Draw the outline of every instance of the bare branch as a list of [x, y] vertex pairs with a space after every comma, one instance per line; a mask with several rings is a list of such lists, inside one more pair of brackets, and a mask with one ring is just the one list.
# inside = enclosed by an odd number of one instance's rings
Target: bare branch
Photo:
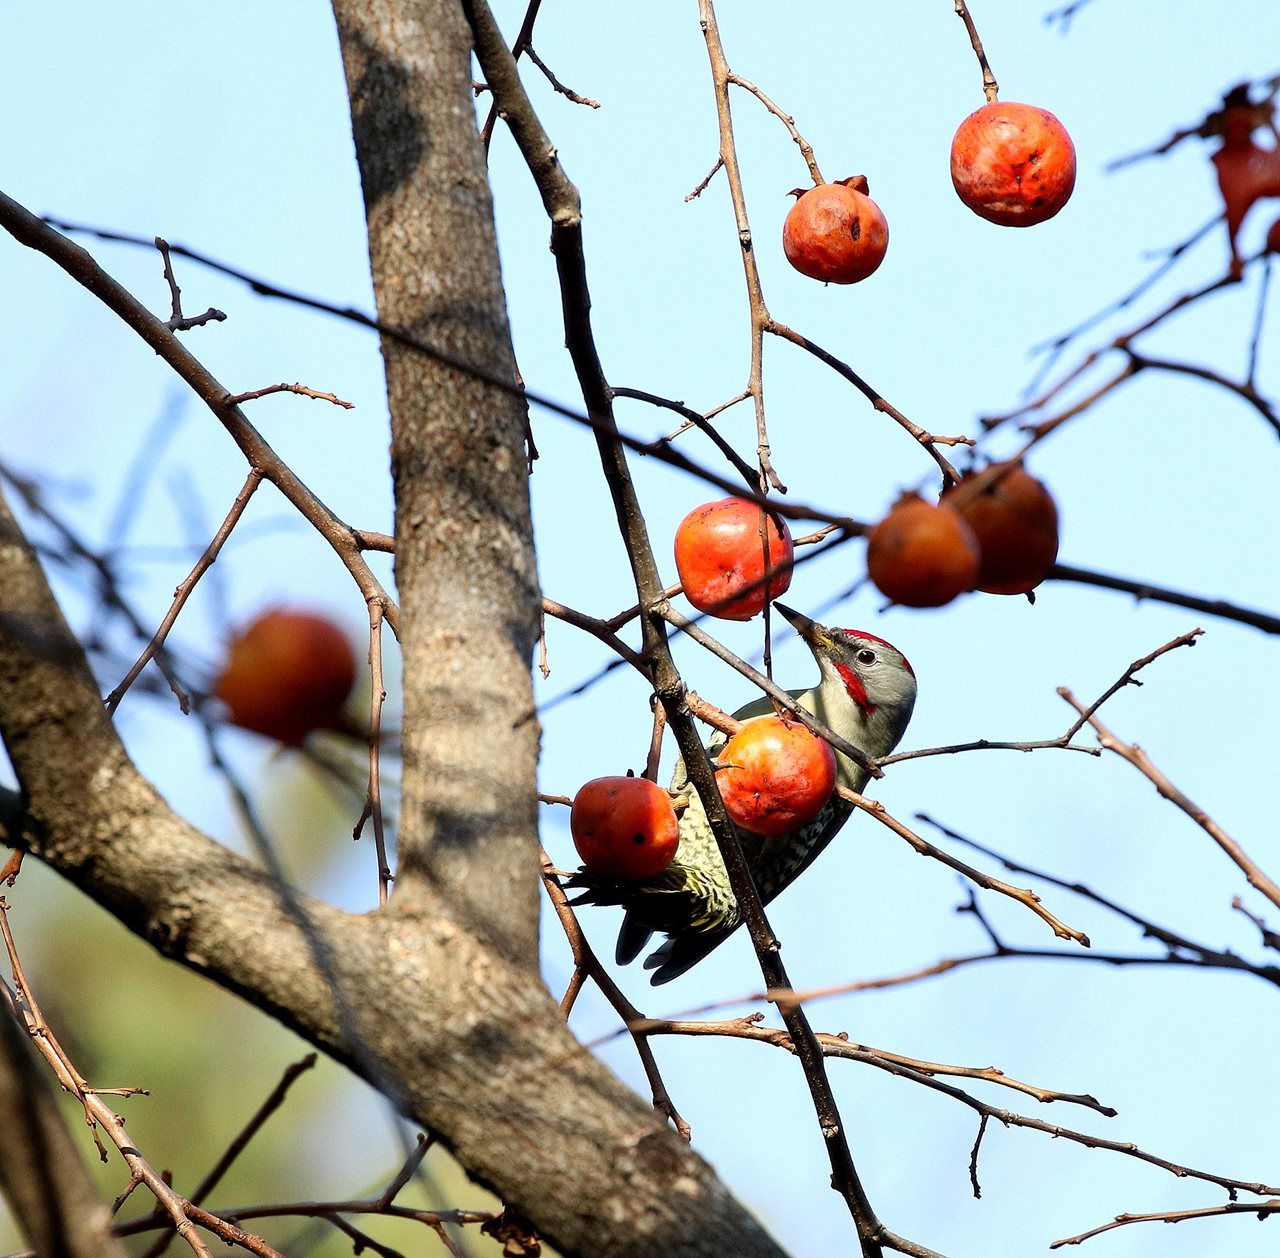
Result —
[[[758, 99], [763, 106], [783, 123], [792, 139], [798, 147], [806, 163], [815, 186], [825, 182], [817, 163], [810, 143], [801, 135], [796, 127], [794, 117], [784, 111], [777, 105], [756, 85], [733, 71], [728, 71], [727, 82], [740, 87]], [[718, 165], [723, 166], [722, 157]]]
[[1227, 1216], [1235, 1214], [1251, 1214], [1261, 1222], [1280, 1212], [1280, 1199], [1273, 1199], [1263, 1202], [1229, 1202], [1217, 1206], [1175, 1211], [1119, 1215], [1112, 1221], [1071, 1237], [1065, 1238], [1051, 1243], [1050, 1249], [1079, 1244], [1091, 1238], [1117, 1228], [1137, 1223], [1153, 1222], [1174, 1223], [1195, 1219]]
[[179, 614], [200, 579], [216, 560], [224, 544], [248, 505], [250, 499], [261, 483], [263, 475], [258, 469], [252, 468], [222, 524], [192, 570], [176, 589], [173, 602], [139, 658], [105, 700], [106, 712], [114, 714], [125, 694], [150, 660], [156, 657]]
[[981, 39], [964, 0], [954, 0], [954, 9], [965, 25], [972, 47], [981, 68], [984, 94], [988, 103], [998, 100], [998, 84], [989, 64]]
[[355, 404], [341, 399], [331, 392], [320, 392], [296, 382], [292, 384], [281, 383], [236, 395], [227, 400], [237, 406], [247, 401], [254, 400], [276, 393], [287, 392], [317, 400], [323, 400], [345, 409], [353, 409]]
[[[560, 884], [549, 856], [544, 850], [540, 854], [544, 888], [570, 945], [575, 965], [575, 994], [579, 976], [592, 979], [628, 1027], [645, 1019], [612, 980], [596, 957], [580, 927], [572, 907]], [[645, 1034], [635, 1031], [633, 1039], [651, 1089], [654, 1108], [670, 1120], [681, 1137], [687, 1142], [691, 1140], [691, 1127], [676, 1108], [665, 1085]], [[572, 1003], [566, 993], [566, 1001], [570, 1008]]]
[[596, 109], [600, 108], [600, 103], [593, 99], [582, 96], [569, 88], [559, 80], [542, 59], [530, 43], [527, 47], [528, 56], [543, 74], [555, 91], [563, 95], [573, 103]]
[[1059, 695], [1080, 713], [1096, 733], [1102, 747], [1120, 756], [1136, 768], [1153, 784], [1160, 795], [1175, 805], [1203, 829], [1246, 877], [1249, 883], [1274, 905], [1280, 908], [1280, 888], [1245, 851], [1206, 811], [1189, 799], [1154, 763], [1144, 750], [1135, 743], [1126, 743], [1113, 734], [1096, 715], [1090, 715], [1089, 710], [1079, 703], [1069, 689], [1063, 687], [1058, 690]]
[[182, 314], [181, 293], [172, 268], [169, 244], [157, 235], [154, 242], [163, 259], [163, 273], [170, 290], [171, 300], [171, 316], [165, 325], [173, 332], [189, 330], [213, 321], [225, 321], [227, 317], [225, 313], [212, 307], [198, 316], [186, 317]]

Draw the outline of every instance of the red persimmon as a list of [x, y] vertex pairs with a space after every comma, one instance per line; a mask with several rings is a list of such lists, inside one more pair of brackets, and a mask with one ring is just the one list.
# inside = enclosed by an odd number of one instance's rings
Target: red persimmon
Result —
[[998, 225], [1024, 227], [1039, 224], [1056, 215], [1067, 204], [1076, 180], [1076, 155], [1070, 136], [1061, 122], [1048, 110], [1020, 103], [990, 102], [962, 121], [952, 141], [950, 165], [953, 184], [961, 200], [978, 215]]
[[972, 529], [951, 506], [932, 504], [913, 494], [904, 495], [869, 534], [867, 560], [870, 578], [883, 595], [897, 603], [918, 608], [942, 606], [975, 586], [980, 568], [981, 553]]
[[335, 724], [355, 682], [357, 662], [353, 646], [343, 630], [329, 620], [317, 614], [276, 609], [263, 614], [232, 639], [223, 669], [215, 684], [215, 694], [226, 706], [232, 723], [295, 747], [315, 730]]
[[836, 760], [831, 747], [796, 720], [768, 714], [745, 721], [741, 730], [730, 738], [717, 757], [717, 784], [729, 816], [740, 828], [764, 837], [791, 833], [814, 818], [830, 798], [836, 782]]
[[1027, 593], [1041, 583], [1056, 560], [1059, 540], [1058, 513], [1053, 499], [1043, 484], [1020, 466], [990, 468], [965, 479], [944, 493], [941, 501], [959, 512], [974, 532], [982, 554], [976, 588], [988, 593], [1011, 594]]
[[879, 267], [886, 253], [888, 241], [887, 220], [877, 204], [867, 195], [868, 187], [865, 177], [857, 176], [850, 179], [819, 185], [802, 193], [786, 217], [783, 228], [783, 251], [792, 266], [806, 276], [831, 283], [850, 284], [866, 279]]
[[794, 545], [783, 517], [772, 516], [755, 502], [738, 498], [729, 498], [701, 505], [688, 514], [677, 528], [674, 547], [676, 567], [686, 596], [696, 609], [722, 619], [747, 620], [761, 611], [767, 601], [782, 596], [791, 584]]
[[641, 879], [657, 876], [671, 864], [678, 846], [678, 823], [670, 795], [649, 779], [624, 776], [608, 776], [590, 780], [579, 789], [572, 804], [570, 823], [572, 841], [586, 869], [601, 876], [625, 879]]

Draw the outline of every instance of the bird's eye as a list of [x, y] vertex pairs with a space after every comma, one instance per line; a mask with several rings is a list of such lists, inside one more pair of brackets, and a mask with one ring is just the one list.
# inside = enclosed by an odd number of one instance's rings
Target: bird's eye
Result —
[[858, 662], [865, 666], [869, 666], [875, 663], [877, 659], [875, 651], [869, 648], [863, 648], [858, 652], [857, 657]]

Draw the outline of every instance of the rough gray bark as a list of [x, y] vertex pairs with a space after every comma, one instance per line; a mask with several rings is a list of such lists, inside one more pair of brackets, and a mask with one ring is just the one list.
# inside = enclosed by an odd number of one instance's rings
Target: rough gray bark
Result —
[[[132, 764], [104, 712], [94, 679], [28, 544], [0, 502], [0, 727], [22, 794], [0, 792], [0, 842], [21, 845], [74, 882], [165, 955], [237, 992], [391, 1094], [405, 1112], [440, 1135], [467, 1169], [530, 1219], [566, 1255], [777, 1255], [779, 1249], [701, 1160], [568, 1034], [554, 1001], [537, 978], [536, 754], [528, 669], [536, 624], [536, 587], [523, 458], [524, 418], [506, 394], [437, 363], [385, 347], [394, 433], [398, 558], [406, 673], [401, 877], [388, 909], [362, 918], [292, 893], [176, 816]], [[340, 1], [337, 7], [361, 150], [381, 316], [509, 380], [512, 366], [487, 189], [472, 110], [466, 28], [453, 0], [410, 0], [397, 4]], [[109, 304], [186, 378], [220, 418], [225, 391], [144, 310], [133, 311], [82, 251], [2, 197], [0, 222], [24, 243], [41, 249]]]
[[[530, 661], [538, 630], [539, 604], [523, 446], [527, 415], [520, 399], [392, 341], [384, 340], [396, 505], [397, 579], [402, 601], [405, 670], [403, 747], [405, 804], [400, 814], [398, 895], [413, 895], [422, 879], [449, 898], [452, 911], [524, 964], [535, 964], [537, 947], [536, 767], [538, 727], [533, 715]], [[379, 319], [507, 382], [515, 379], [485, 161], [474, 121], [469, 30], [456, 3], [386, 0], [334, 0], [367, 215], [369, 250]]]
[[10, 1202], [31, 1247], [40, 1255], [59, 1255], [68, 1258], [126, 1258], [127, 1250], [111, 1234], [111, 1212], [101, 1198], [61, 1113], [45, 1067], [34, 1052], [25, 1032], [0, 998], [0, 1156], [0, 1188]]

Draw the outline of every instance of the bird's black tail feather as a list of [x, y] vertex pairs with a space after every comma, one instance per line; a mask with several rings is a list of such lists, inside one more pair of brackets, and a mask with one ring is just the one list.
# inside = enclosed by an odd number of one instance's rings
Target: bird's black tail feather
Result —
[[626, 910], [615, 948], [615, 962], [621, 966], [631, 963], [643, 952], [655, 932], [670, 936], [644, 961], [644, 969], [655, 971], [650, 983], [660, 985], [684, 973], [722, 942], [738, 925], [736, 912], [731, 926], [697, 929], [705, 923], [705, 895], [699, 897], [691, 887], [690, 871], [674, 862], [664, 873], [643, 881], [614, 879], [581, 869], [563, 881], [564, 889], [576, 892], [569, 904], [620, 905]]
[[650, 979], [651, 985], [658, 986], [679, 977], [705, 957], [736, 929], [736, 925], [727, 929], [713, 930], [698, 933], [686, 932], [669, 937], [665, 942], [646, 958], [643, 964], [645, 969], [654, 971]]
[[653, 934], [652, 929], [638, 921], [631, 913], [627, 912], [619, 931], [615, 951], [615, 962], [620, 965], [626, 965], [633, 961], [647, 945]]

